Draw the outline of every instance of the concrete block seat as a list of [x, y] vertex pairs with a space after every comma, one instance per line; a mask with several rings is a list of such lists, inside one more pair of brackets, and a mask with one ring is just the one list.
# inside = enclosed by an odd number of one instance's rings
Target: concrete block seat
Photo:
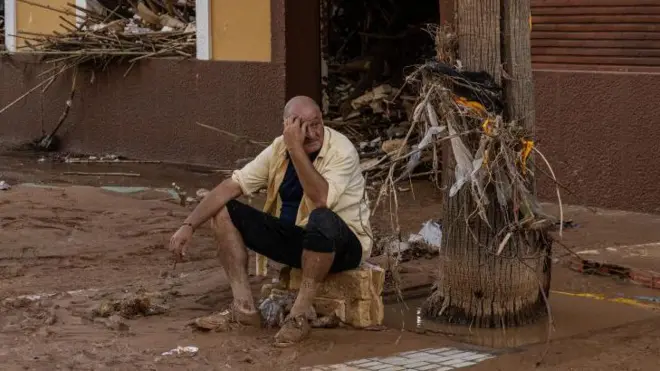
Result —
[[[385, 277], [385, 269], [366, 263], [359, 268], [329, 275], [322, 284], [313, 303], [317, 315], [322, 316], [336, 315], [341, 322], [356, 328], [363, 328], [381, 325], [383, 321], [384, 311], [382, 296]], [[277, 286], [282, 290], [293, 291], [299, 290], [302, 278], [302, 270], [285, 266], [280, 273], [280, 281]]]

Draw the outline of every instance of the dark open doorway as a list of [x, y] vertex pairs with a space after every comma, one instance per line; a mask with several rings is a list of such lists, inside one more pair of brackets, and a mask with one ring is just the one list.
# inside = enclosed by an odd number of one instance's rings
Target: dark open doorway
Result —
[[[405, 0], [370, 0], [362, 1], [340, 0], [321, 0], [321, 35], [322, 91], [324, 114], [329, 121], [342, 123], [343, 131], [357, 141], [370, 140], [378, 136], [384, 139], [400, 136], [400, 131], [395, 130], [398, 125], [407, 120], [414, 101], [411, 92], [404, 87], [405, 77], [409, 69], [424, 62], [435, 55], [434, 40], [428, 30], [428, 25], [440, 23], [439, 0], [417, 0], [413, 2]], [[355, 127], [344, 123], [360, 121], [363, 128], [369, 122], [368, 134], [361, 130], [351, 130]]]

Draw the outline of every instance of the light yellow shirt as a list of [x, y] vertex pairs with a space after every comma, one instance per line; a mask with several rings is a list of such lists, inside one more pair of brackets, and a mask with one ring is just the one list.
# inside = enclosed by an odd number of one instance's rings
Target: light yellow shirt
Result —
[[[320, 151], [313, 163], [314, 168], [324, 177], [328, 184], [327, 207], [338, 215], [356, 235], [362, 246], [362, 262], [369, 257], [372, 249], [372, 234], [369, 220], [370, 213], [365, 190], [365, 181], [359, 165], [359, 157], [356, 149], [349, 139], [342, 134], [330, 128], [324, 127], [324, 142]], [[244, 195], [249, 197], [259, 190], [266, 187], [267, 197], [263, 211], [268, 214], [279, 217], [281, 202], [278, 191], [283, 180], [289, 161], [286, 155], [286, 147], [281, 136], [277, 138], [252, 161], [239, 170], [233, 172], [232, 179], [239, 184]], [[314, 209], [312, 202], [303, 194], [296, 220], [296, 225], [304, 227], [307, 223], [310, 212]]]

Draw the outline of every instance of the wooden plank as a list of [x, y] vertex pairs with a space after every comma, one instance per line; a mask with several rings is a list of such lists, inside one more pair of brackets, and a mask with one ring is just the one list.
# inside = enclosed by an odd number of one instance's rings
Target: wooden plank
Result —
[[597, 24], [635, 24], [656, 23], [660, 23], [660, 15], [629, 15], [624, 14], [620, 15], [554, 15], [534, 16], [533, 19], [534, 26], [545, 24], [578, 24], [582, 23]]
[[660, 66], [660, 58], [638, 58], [616, 57], [586, 56], [580, 56], [532, 55], [532, 63], [553, 63], [576, 64], [590, 64], [634, 66]]
[[533, 48], [538, 47], [557, 47], [580, 48], [611, 48], [634, 49], [652, 48], [650, 49], [660, 48], [660, 40], [656, 41], [652, 40], [640, 40], [642, 41], [634, 40], [569, 40], [565, 39], [561, 40], [553, 39], [533, 39], [531, 44]]
[[643, 58], [654, 57], [660, 57], [660, 49], [634, 49], [612, 48], [564, 48], [542, 47], [536, 47], [531, 49], [533, 55], [581, 56], [596, 56], [619, 57]]
[[589, 7], [606, 6], [637, 6], [656, 5], [660, 5], [660, 1], [656, 0], [531, 0], [532, 10], [533, 12], [536, 7], [564, 7], [585, 6]]
[[[545, 15], [602, 15], [622, 15], [643, 15], [660, 14], [660, 5], [657, 6], [618, 6], [602, 7], [604, 6], [594, 7], [575, 6], [567, 7], [543, 7], [533, 8], [532, 13], [533, 17]], [[534, 19], [535, 23], [537, 21], [535, 17]]]
[[660, 32], [660, 23], [654, 24], [576, 24], [539, 24], [533, 23], [533, 30], [536, 31], [572, 32], [608, 32], [606, 31], [615, 32]]
[[654, 32], [568, 32], [536, 31], [532, 33], [532, 39], [555, 39], [592, 40], [590, 39], [599, 40], [634, 40], [638, 41], [647, 40], [660, 40], [660, 33]]

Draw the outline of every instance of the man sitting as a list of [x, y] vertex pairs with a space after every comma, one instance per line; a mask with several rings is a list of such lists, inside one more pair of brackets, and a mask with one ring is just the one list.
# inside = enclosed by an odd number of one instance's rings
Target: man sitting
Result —
[[[355, 269], [370, 255], [372, 243], [369, 206], [364, 202], [365, 182], [360, 169], [358, 152], [348, 138], [333, 129], [324, 127], [320, 107], [309, 97], [300, 96], [289, 100], [284, 109], [283, 135], [277, 138], [253, 160], [211, 191], [187, 218], [171, 239], [170, 248], [178, 260], [185, 256], [187, 245], [196, 229], [210, 219], [218, 242], [219, 258], [229, 280], [234, 300], [229, 311], [198, 319], [198, 323], [211, 323], [219, 327], [230, 322], [258, 326], [262, 322], [249, 287], [247, 248], [279, 263], [301, 269], [303, 277], [298, 295], [289, 315], [274, 340], [281, 346], [299, 342], [309, 334], [310, 326], [306, 314], [311, 306], [319, 285], [329, 273]], [[268, 191], [263, 213], [234, 199], [242, 195], [249, 196], [263, 188]]]

